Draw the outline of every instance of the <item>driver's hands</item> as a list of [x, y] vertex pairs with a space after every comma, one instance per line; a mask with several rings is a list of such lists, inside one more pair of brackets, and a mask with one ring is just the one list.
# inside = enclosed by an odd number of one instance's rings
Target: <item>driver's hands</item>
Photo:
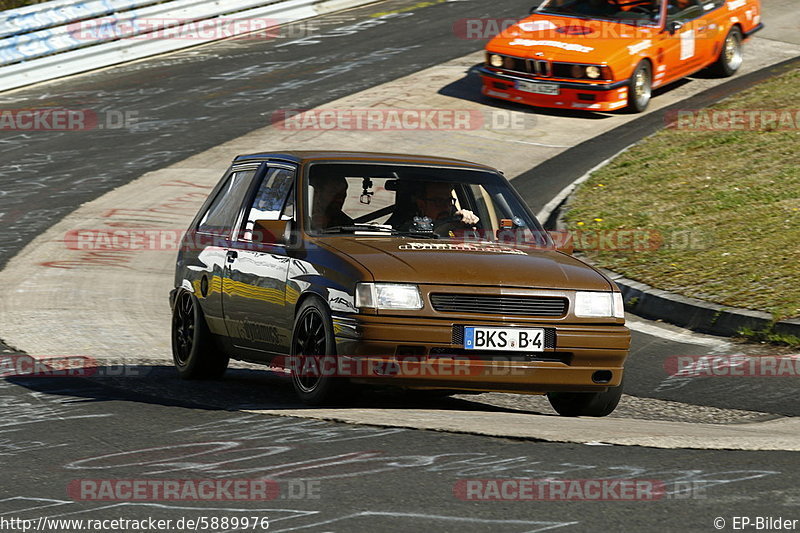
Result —
[[469, 226], [473, 226], [479, 222], [479, 217], [475, 215], [472, 211], [465, 209], [460, 210], [455, 212], [455, 216], [460, 216], [463, 223]]

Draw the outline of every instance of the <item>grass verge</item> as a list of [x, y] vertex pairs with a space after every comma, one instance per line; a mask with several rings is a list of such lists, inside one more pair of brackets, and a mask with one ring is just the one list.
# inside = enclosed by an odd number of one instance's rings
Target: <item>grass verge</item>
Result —
[[[775, 111], [776, 120], [763, 113], [744, 114], [743, 129], [726, 130], [713, 120], [737, 115], [696, 113], [675, 127], [667, 128], [631, 148], [589, 178], [574, 194], [564, 217], [569, 229], [584, 232], [614, 233], [620, 230], [638, 230], [650, 236], [657, 249], [583, 249], [583, 253], [594, 263], [655, 287], [724, 305], [767, 311], [777, 320], [800, 315], [800, 107], [797, 103], [797, 88], [800, 83], [800, 69], [796, 69], [757, 85], [708, 109], [711, 111]], [[711, 126], [710, 132], [691, 129], [696, 125]], [[750, 117], [755, 117], [755, 128], [751, 126]]]

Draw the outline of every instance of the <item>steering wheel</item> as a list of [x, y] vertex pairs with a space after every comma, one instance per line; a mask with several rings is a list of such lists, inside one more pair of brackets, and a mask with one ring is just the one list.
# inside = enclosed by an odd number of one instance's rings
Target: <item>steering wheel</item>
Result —
[[463, 229], [467, 226], [463, 223], [461, 215], [452, 215], [445, 218], [435, 221], [433, 232], [441, 236], [449, 236], [449, 232]]
[[650, 16], [653, 14], [650, 8], [647, 7], [642, 5], [635, 5], [635, 6], [630, 7], [629, 12], [639, 12], [647, 15]]

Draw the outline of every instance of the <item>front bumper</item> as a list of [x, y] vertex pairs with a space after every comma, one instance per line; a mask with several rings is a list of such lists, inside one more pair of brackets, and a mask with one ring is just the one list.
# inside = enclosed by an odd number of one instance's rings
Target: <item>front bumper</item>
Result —
[[[575, 82], [535, 80], [507, 73], [496, 72], [485, 67], [479, 67], [478, 71], [482, 79], [482, 93], [487, 96], [538, 107], [561, 108], [597, 111], [611, 111], [618, 110], [626, 106], [628, 102], [628, 81], [608, 83], [583, 83]], [[558, 95], [537, 94], [517, 89], [519, 81], [537, 84], [558, 85]]]
[[357, 381], [378, 381], [410, 388], [443, 388], [456, 390], [508, 392], [538, 394], [558, 391], [601, 392], [620, 384], [630, 342], [630, 332], [625, 326], [612, 324], [564, 324], [517, 322], [508, 321], [501, 324], [506, 327], [540, 327], [550, 330], [546, 335], [548, 339], [543, 352], [528, 354], [516, 352], [484, 352], [465, 349], [458, 341], [457, 329], [466, 325], [502, 325], [478, 320], [437, 320], [394, 317], [362, 316], [355, 318], [334, 318], [337, 352], [345, 364], [356, 363], [359, 369], [370, 368], [369, 374], [358, 373]]

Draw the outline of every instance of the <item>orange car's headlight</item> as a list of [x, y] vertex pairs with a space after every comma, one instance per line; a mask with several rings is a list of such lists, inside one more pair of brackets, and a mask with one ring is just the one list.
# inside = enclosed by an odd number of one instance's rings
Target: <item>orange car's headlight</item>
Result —
[[601, 71], [600, 67], [591, 65], [593, 66], [587, 66], [585, 72], [587, 77], [591, 79], [597, 79], [601, 77]]
[[504, 63], [504, 59], [501, 55], [495, 54], [489, 54], [488, 59], [489, 64], [494, 67], [498, 68], [502, 67]]

